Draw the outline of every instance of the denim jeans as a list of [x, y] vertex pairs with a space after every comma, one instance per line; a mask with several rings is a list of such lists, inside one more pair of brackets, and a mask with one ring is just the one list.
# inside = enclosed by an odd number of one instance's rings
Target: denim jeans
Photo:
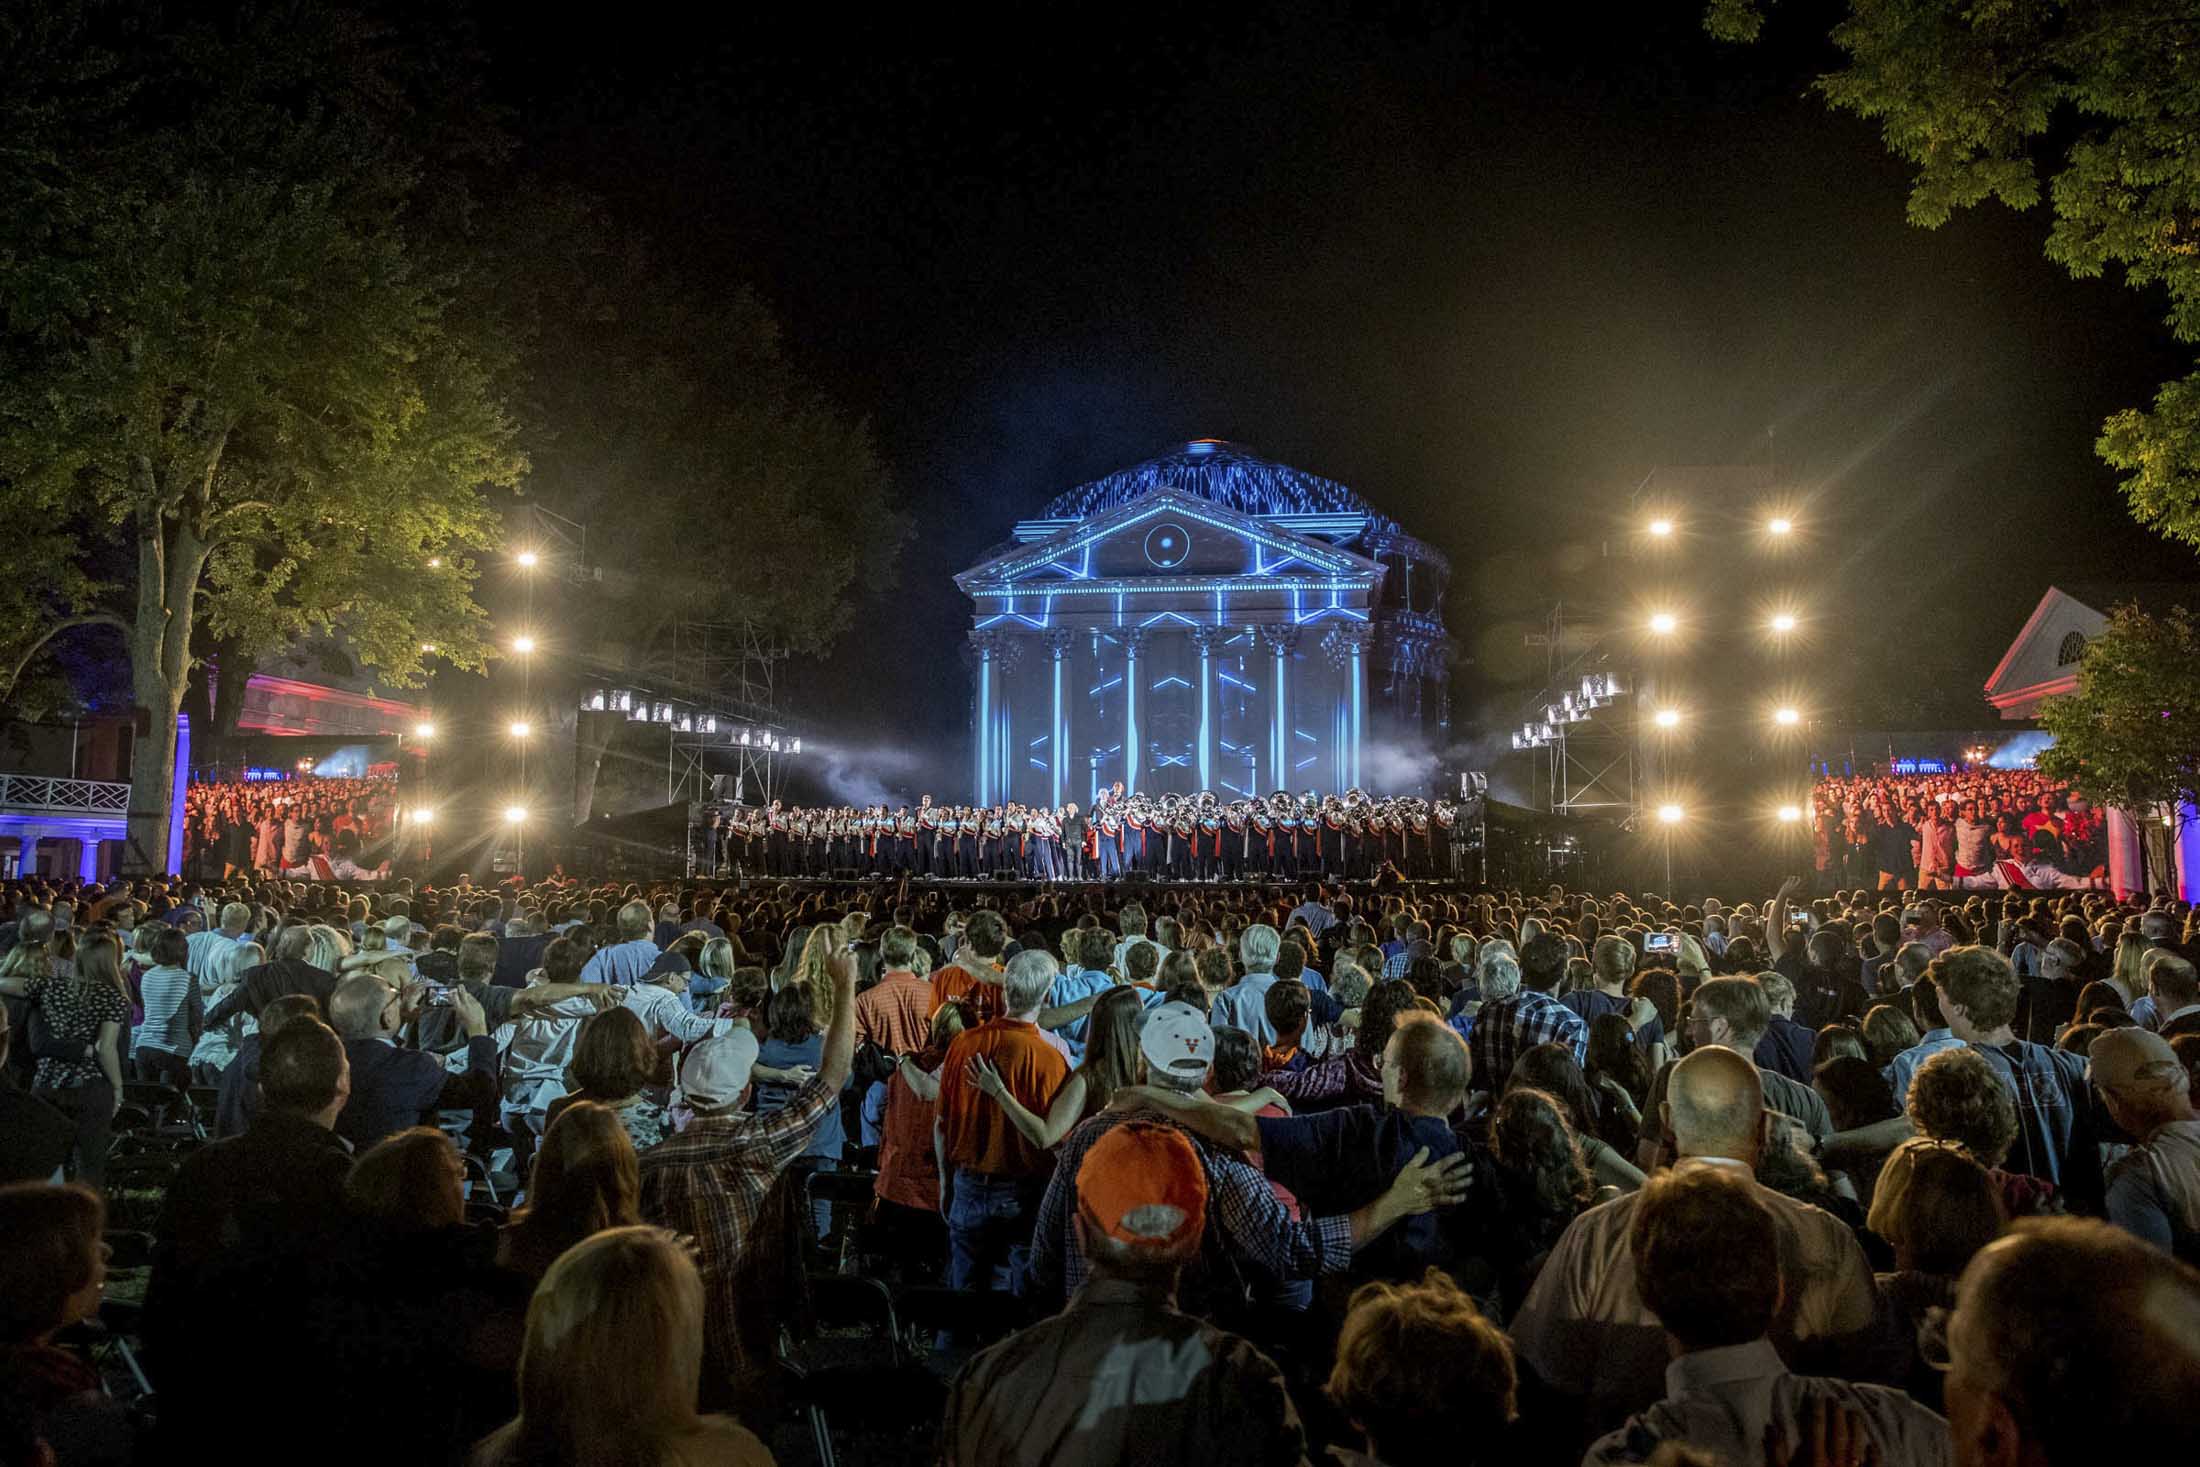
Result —
[[1036, 1188], [1031, 1179], [957, 1171], [954, 1175], [946, 1218], [949, 1239], [948, 1286], [954, 1288], [987, 1288], [1014, 1292], [1016, 1279], [1028, 1257], [1030, 1236], [1037, 1203]]

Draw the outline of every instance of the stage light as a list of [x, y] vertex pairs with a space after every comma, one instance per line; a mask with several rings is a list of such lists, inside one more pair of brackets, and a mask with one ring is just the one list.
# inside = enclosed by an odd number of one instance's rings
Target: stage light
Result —
[[1791, 520], [1783, 516], [1774, 516], [1768, 520], [1766, 527], [1769, 534], [1777, 537], [1789, 534], [1793, 529], [1793, 524]]
[[682, 712], [676, 719], [673, 727], [677, 733], [693, 733], [692, 716]]
[[801, 751], [802, 743], [801, 739], [797, 738], [792, 740], [789, 746], [788, 752], [792, 754], [799, 754]]
[[1648, 625], [1652, 632], [1659, 635], [1669, 635], [1677, 630], [1678, 618], [1670, 612], [1657, 612], [1650, 617]]
[[1792, 804], [1787, 804], [1779, 807], [1776, 812], [1777, 819], [1784, 823], [1797, 823], [1804, 817], [1799, 806]]
[[1791, 613], [1777, 613], [1770, 619], [1769, 626], [1773, 632], [1783, 634], [1794, 631], [1798, 623], [1797, 618]]
[[715, 734], [718, 730], [718, 722], [714, 715], [703, 714], [695, 719], [695, 733], [706, 735]]
[[1774, 721], [1781, 726], [1794, 726], [1800, 723], [1801, 717], [1800, 711], [1792, 707], [1780, 707], [1774, 711]]
[[1683, 820], [1685, 813], [1683, 807], [1677, 804], [1668, 803], [1659, 806], [1657, 810], [1657, 817], [1660, 822], [1667, 825], [1677, 824]]
[[503, 812], [503, 818], [506, 824], [515, 825], [523, 823], [528, 819], [528, 812], [524, 807], [515, 805], [506, 807]]
[[534, 550], [520, 550], [515, 557], [516, 563], [523, 568], [534, 568], [539, 562], [539, 555]]
[[523, 720], [515, 720], [508, 724], [507, 733], [515, 739], [525, 739], [530, 737], [532, 731], [529, 723]]
[[416, 725], [413, 731], [416, 737], [425, 740], [434, 737], [436, 732], [436, 727], [432, 722], [422, 721]]
[[608, 697], [608, 706], [611, 711], [630, 712], [633, 706], [633, 695], [632, 690], [620, 688], [611, 690]]
[[745, 728], [738, 733], [738, 744], [743, 747], [750, 747], [752, 743], [752, 731]]
[[1681, 721], [1681, 714], [1678, 709], [1668, 707], [1657, 710], [1653, 716], [1653, 721], [1657, 727], [1669, 729], [1677, 727]]
[[530, 635], [522, 634], [514, 638], [511, 645], [514, 652], [520, 655], [527, 655], [533, 653], [536, 649], [536, 640]]
[[422, 642], [420, 645], [420, 651], [425, 654], [431, 654], [437, 651], [437, 644], [430, 642]]
[[433, 824], [435, 811], [428, 808], [416, 808], [410, 812], [410, 821], [417, 825]]
[[674, 712], [673, 705], [668, 702], [655, 702], [652, 713], [652, 721], [656, 723], [670, 725], [674, 718]]
[[1648, 523], [1647, 530], [1650, 535], [1657, 538], [1665, 538], [1670, 536], [1675, 528], [1672, 519], [1661, 517], [1653, 519]]

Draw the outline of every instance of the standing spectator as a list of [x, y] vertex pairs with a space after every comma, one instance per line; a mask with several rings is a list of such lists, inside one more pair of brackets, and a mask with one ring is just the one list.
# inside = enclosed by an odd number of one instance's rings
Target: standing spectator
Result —
[[519, 1372], [519, 1415], [477, 1445], [471, 1467], [593, 1467], [597, 1464], [722, 1464], [726, 1467], [771, 1467], [772, 1455], [754, 1435], [729, 1417], [697, 1414], [711, 1307], [705, 1281], [679, 1241], [649, 1227], [618, 1227], [598, 1233], [565, 1252], [547, 1271], [529, 1306]]
[[538, 1282], [569, 1248], [607, 1229], [640, 1225], [638, 1157], [628, 1129], [608, 1106], [589, 1101], [575, 1101], [553, 1118], [533, 1161], [525, 1206], [515, 1210], [499, 1235], [498, 1262]]
[[1396, 1467], [1468, 1467], [1512, 1461], [1507, 1432], [1516, 1415], [1517, 1377], [1511, 1348], [1505, 1336], [1446, 1275], [1432, 1270], [1421, 1283], [1369, 1283], [1352, 1295], [1325, 1392], [1364, 1440], [1366, 1458], [1338, 1453], [1340, 1460], [1381, 1462]]
[[1892, 1377], [1921, 1402], [1938, 1406], [1942, 1381], [1931, 1366], [1925, 1342], [1933, 1311], [1953, 1308], [1957, 1280], [1973, 1256], [1997, 1237], [2005, 1224], [1997, 1187], [1988, 1171], [1963, 1147], [1920, 1137], [1904, 1142], [1889, 1154], [1872, 1189], [1867, 1227], [1893, 1251], [1894, 1270], [1876, 1275], [1893, 1345], [1903, 1354], [1903, 1367]]
[[2139, 1460], [2184, 1461], [2200, 1449], [2200, 1344], [2192, 1325], [2200, 1316], [2200, 1274], [2102, 1223], [2066, 1218], [2023, 1222], [1977, 1256], [1963, 1275], [1948, 1336], [1947, 1403], [1956, 1467], [2001, 1467], [2006, 1464], [2070, 1467]]
[[1673, 1358], [1665, 1372], [1665, 1398], [1591, 1446], [1583, 1467], [1642, 1461], [1662, 1442], [1679, 1442], [1723, 1462], [1757, 1461], [1770, 1442], [1804, 1446], [1822, 1431], [1826, 1412], [1839, 1407], [1859, 1428], [1858, 1454], [1890, 1467], [1944, 1467], [1950, 1454], [1946, 1422], [1896, 1390], [1792, 1373], [1770, 1338], [1784, 1289], [1780, 1224], [1747, 1177], [1724, 1169], [1698, 1166], [1663, 1173], [1645, 1185], [1627, 1231], [1626, 1244], [1640, 1299], [1665, 1332]]
[[1955, 947], [1936, 959], [1930, 972], [1939, 988], [1951, 1032], [1986, 1058], [2016, 1102], [2019, 1133], [2016, 1157], [2024, 1171], [2057, 1184], [2077, 1205], [2099, 1206], [2102, 1184], [2084, 1057], [2015, 1038], [2012, 1031], [2019, 993], [2018, 979], [2007, 959], [1989, 947]]
[[630, 985], [638, 981], [654, 966], [661, 954], [658, 944], [652, 940], [652, 913], [647, 901], [630, 901], [620, 907], [617, 916], [617, 941], [597, 950], [582, 968], [579, 975], [581, 982], [604, 982]]
[[618, 1007], [582, 1020], [567, 1072], [573, 1088], [548, 1104], [544, 1111], [545, 1135], [568, 1106], [589, 1102], [603, 1107], [624, 1130], [634, 1151], [644, 1151], [660, 1143], [671, 1131], [662, 1103], [647, 1091], [657, 1075], [660, 1055], [646, 1027], [630, 1008]]
[[1554, 932], [1540, 932], [1524, 943], [1519, 961], [1520, 989], [1506, 994], [1488, 991], [1501, 981], [1495, 968], [1485, 970], [1482, 1004], [1474, 1017], [1470, 1042], [1476, 1085], [1501, 1091], [1518, 1054], [1538, 1043], [1561, 1042], [1572, 1048], [1577, 1062], [1586, 1062], [1588, 1024], [1551, 995], [1564, 973], [1569, 953], [1564, 939]]
[[154, 963], [142, 976], [139, 987], [145, 1017], [136, 1032], [132, 1058], [140, 1079], [163, 1080], [180, 1089], [192, 1084], [193, 1020], [198, 1011], [198, 984], [187, 969], [188, 947], [185, 934], [163, 923], [152, 937], [150, 955]]
[[1909, 1086], [1919, 1066], [1933, 1055], [1947, 1049], [1964, 1047], [1965, 1042], [1949, 1027], [1943, 1011], [1939, 984], [1930, 977], [1923, 977], [1910, 988], [1911, 1003], [1921, 1035], [1913, 1045], [1894, 1056], [1887, 1066], [1886, 1075], [1897, 1106], [1905, 1103]]
[[[1831, 1120], [1823, 1101], [1810, 1086], [1753, 1063], [1757, 1047], [1770, 1022], [1771, 1010], [1765, 989], [1756, 978], [1732, 977], [1707, 980], [1699, 986], [1688, 1010], [1687, 1028], [1692, 1047], [1722, 1047], [1750, 1059], [1760, 1073], [1762, 1094], [1767, 1108], [1801, 1124], [1815, 1140], [1832, 1134]], [[1663, 1104], [1664, 1080], [1673, 1072], [1669, 1065], [1653, 1088], [1651, 1113]]]
[[163, 1369], [162, 1424], [184, 1442], [207, 1440], [233, 1423], [229, 1393], [242, 1378], [262, 1387], [304, 1393], [321, 1367], [279, 1323], [296, 1319], [321, 1276], [322, 1260], [349, 1225], [344, 1186], [352, 1164], [350, 1148], [333, 1130], [350, 1094], [348, 1065], [342, 1040], [317, 1019], [301, 1017], [286, 1023], [265, 1039], [260, 1068], [261, 1109], [244, 1135], [215, 1142], [189, 1154], [168, 1190], [160, 1215], [145, 1317], [147, 1344]]
[[941, 1073], [935, 1141], [945, 1192], [943, 1211], [949, 1234], [948, 1284], [959, 1288], [1008, 1287], [1012, 1253], [1020, 1253], [1030, 1235], [1032, 1217], [1046, 1183], [1050, 1160], [980, 1088], [971, 1061], [982, 1058], [1026, 1111], [1041, 1115], [1070, 1072], [1067, 1063], [1034, 1023], [1056, 975], [1053, 961], [1043, 955], [1011, 964], [1000, 986], [1005, 1013], [955, 1037]]
[[1196, 1256], [1207, 1223], [1208, 1187], [1199, 1155], [1181, 1132], [1165, 1124], [1133, 1120], [1112, 1128], [1085, 1151], [1077, 1172], [1077, 1231], [1090, 1274], [1060, 1314], [982, 1352], [962, 1370], [950, 1392], [939, 1460], [954, 1467], [1036, 1466], [1072, 1460], [1213, 1467], [1295, 1467], [1306, 1460], [1306, 1440], [1279, 1369], [1250, 1343], [1176, 1309], [1176, 1289], [1184, 1265]]
[[361, 1151], [389, 1135], [419, 1125], [440, 1109], [471, 1109], [494, 1102], [496, 1092], [497, 1049], [488, 1034], [483, 1009], [463, 987], [448, 990], [450, 1006], [466, 1036], [467, 1068], [454, 1074], [436, 1055], [396, 1045], [397, 1031], [414, 1020], [424, 989], [418, 984], [402, 993], [378, 976], [360, 972], [341, 980], [329, 1009], [334, 1028], [343, 1036], [349, 1062], [350, 1098], [336, 1125], [339, 1135]]
[[[122, 978], [120, 942], [111, 934], [94, 932], [78, 946], [71, 971], [25, 978], [19, 971], [0, 978], [0, 993], [27, 1000], [48, 1037], [48, 1048], [38, 1059], [32, 1093], [73, 1119], [77, 1132], [73, 1175], [96, 1190], [103, 1186], [113, 1119], [122, 1099], [121, 1036], [129, 1023], [130, 1003]], [[42, 965], [55, 966], [54, 959], [41, 958]]]
[[1636, 954], [1633, 945], [1624, 938], [1608, 934], [1597, 938], [1591, 952], [1592, 986], [1576, 989], [1564, 995], [1560, 1001], [1590, 1025], [1605, 1014], [1625, 1015], [1629, 1007], [1625, 988], [1635, 972]]
[[2091, 1079], [2110, 1117], [2139, 1143], [2114, 1163], [2107, 1175], [2106, 1200], [2108, 1220], [2187, 1263], [2200, 1263], [2200, 1118], [2190, 1097], [2190, 1077], [2166, 1039], [2134, 1027], [2114, 1029], [2096, 1038], [2090, 1053]]
[[1774, 1071], [1802, 1084], [1809, 1084], [1812, 1078], [1815, 1035], [1813, 1030], [1794, 1020], [1796, 989], [1786, 975], [1776, 971], [1767, 971], [1757, 975], [1757, 981], [1765, 993], [1769, 1009], [1768, 1027], [1751, 1053], [1760, 1068]]
[[717, 1379], [729, 1374], [738, 1358], [733, 1319], [734, 1265], [758, 1223], [766, 1195], [776, 1178], [802, 1153], [825, 1123], [852, 1071], [854, 956], [844, 949], [830, 956], [827, 967], [835, 999], [817, 1074], [795, 1091], [784, 1107], [767, 1116], [745, 1113], [760, 1046], [745, 1026], [701, 1042], [690, 1053], [679, 1074], [679, 1090], [696, 1117], [681, 1133], [648, 1150], [641, 1159], [643, 1216], [694, 1239], [710, 1306], [705, 1315], [706, 1348]]
[[[1628, 1239], [1642, 1194], [1636, 1191], [1582, 1213], [1558, 1242], [1511, 1326], [1516, 1349], [1560, 1397], [1585, 1405], [1584, 1427], [1607, 1431], [1628, 1413], [1647, 1409], [1660, 1395], [1668, 1354], [1662, 1328], [1640, 1294]], [[1850, 1355], [1875, 1318], [1876, 1300], [1871, 1273], [1853, 1234], [1836, 1217], [1749, 1180], [1748, 1189], [1773, 1217], [1782, 1265], [1780, 1301], [1767, 1332], [1791, 1362], [1800, 1346], [1835, 1359]], [[1674, 1169], [1715, 1168], [1750, 1176], [1767, 1150], [1767, 1113], [1760, 1073], [1742, 1053], [1708, 1044], [1672, 1066], [1663, 1113], [1679, 1158]]]
[[898, 1057], [924, 1049], [934, 1006], [931, 985], [913, 971], [919, 947], [916, 933], [905, 924], [889, 927], [879, 940], [879, 980], [855, 998], [856, 1044], [873, 1046], [883, 1056]]
[[1277, 980], [1274, 968], [1281, 941], [1276, 929], [1262, 922], [1246, 927], [1239, 940], [1239, 953], [1245, 969], [1243, 976], [1215, 996], [1209, 1018], [1211, 1025], [1239, 1028], [1252, 1035], [1263, 1048], [1273, 1042], [1276, 1034], [1267, 1017], [1265, 1002], [1267, 991]]
[[[813, 1076], [822, 1063], [824, 1042], [813, 1012], [810, 986], [796, 983], [774, 995], [770, 1004], [767, 1034], [761, 1045], [757, 1069]], [[812, 1159], [815, 1171], [837, 1171], [845, 1142], [844, 1124], [837, 1098], [800, 1154]], [[767, 1116], [789, 1104], [798, 1088], [796, 1081], [760, 1081], [755, 1088], [754, 1109], [759, 1116]], [[830, 1203], [822, 1199], [813, 1204], [816, 1229], [821, 1238], [829, 1233], [831, 1224]]]

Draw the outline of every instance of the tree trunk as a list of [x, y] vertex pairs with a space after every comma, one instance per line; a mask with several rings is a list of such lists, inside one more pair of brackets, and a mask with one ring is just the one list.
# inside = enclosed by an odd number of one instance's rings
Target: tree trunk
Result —
[[155, 514], [139, 525], [139, 565], [135, 614], [128, 636], [136, 707], [148, 723], [133, 747], [128, 839], [120, 869], [126, 872], [180, 874], [179, 864], [170, 859], [178, 722], [191, 666], [190, 635], [194, 599], [210, 548], [185, 522]]

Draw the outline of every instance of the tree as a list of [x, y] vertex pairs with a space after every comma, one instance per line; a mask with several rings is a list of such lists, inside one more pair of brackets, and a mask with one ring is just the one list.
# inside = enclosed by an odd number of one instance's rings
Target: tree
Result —
[[508, 353], [464, 330], [463, 180], [427, 158], [478, 158], [487, 138], [436, 77], [407, 74], [405, 55], [357, 14], [332, 6], [199, 6], [180, 21], [155, 6], [45, 0], [0, 12], [0, 192], [10, 200], [0, 235], [0, 500], [41, 534], [0, 544], [0, 643], [7, 694], [45, 644], [68, 627], [98, 622], [124, 634], [141, 728], [131, 779], [131, 859], [153, 865], [165, 859], [176, 727], [199, 625], [249, 645], [340, 622], [361, 656], [399, 685], [421, 677], [424, 641], [460, 667], [483, 661], [470, 551], [490, 543], [496, 521], [483, 491], [516, 483], [524, 465], [501, 390]]
[[[2045, 188], [2054, 213], [2045, 253], [2077, 278], [2097, 278], [2115, 266], [2133, 288], [2165, 288], [2168, 324], [2178, 342], [2200, 342], [2200, 10], [2187, 0], [2004, 0], [1963, 6], [1940, 0], [1852, 0], [1831, 38], [1850, 58], [1847, 68], [1819, 78], [1816, 88], [1836, 107], [1879, 122], [1888, 150], [1918, 167], [1907, 210], [1912, 224], [1935, 229], [1959, 209], [1996, 199], [2017, 210], [2036, 206], [2042, 195], [2039, 156], [2067, 136]], [[2125, 474], [2120, 486], [2137, 521], [2174, 540], [2200, 548], [2200, 370], [2162, 387], [2150, 410], [2127, 408], [2109, 417], [2095, 447], [2105, 462]], [[1706, 27], [1721, 40], [1748, 42], [1759, 36], [1768, 0], [1710, 0]]]
[[2056, 740], [2038, 760], [2041, 772], [2073, 784], [2140, 820], [2165, 815], [2180, 829], [2200, 796], [2200, 624], [2181, 606], [2157, 617], [2130, 604], [2114, 609], [2104, 630], [2089, 642], [2080, 666], [2078, 692], [2042, 703], [2040, 725]]

